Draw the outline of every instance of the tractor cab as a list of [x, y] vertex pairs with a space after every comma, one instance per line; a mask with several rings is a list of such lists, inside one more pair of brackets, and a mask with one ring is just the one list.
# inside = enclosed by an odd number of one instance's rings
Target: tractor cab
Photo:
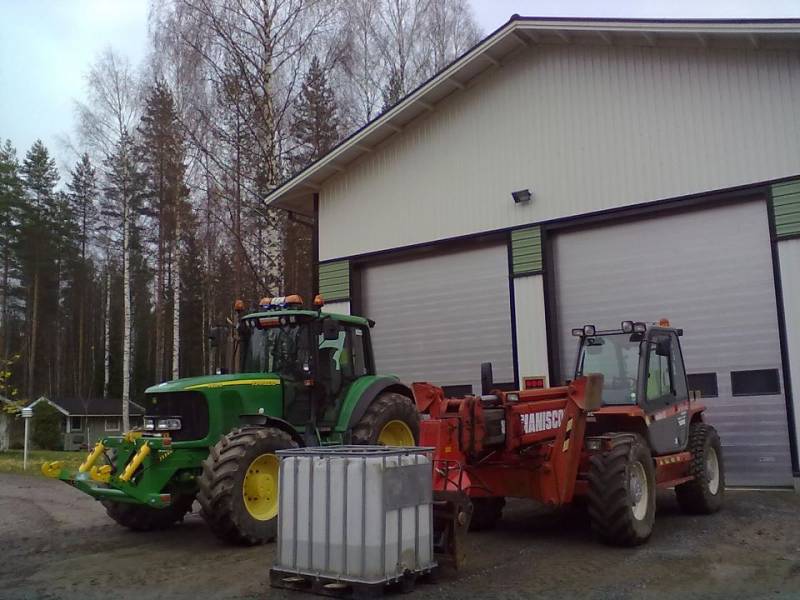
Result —
[[283, 413], [286, 420], [297, 427], [302, 427], [309, 423], [325, 428], [334, 425], [346, 393], [353, 383], [363, 377], [375, 374], [369, 341], [370, 320], [360, 317], [325, 313], [321, 311], [322, 303], [319, 297], [315, 303], [316, 310], [303, 309], [301, 297], [294, 295], [280, 298], [264, 298], [259, 302], [259, 311], [240, 317], [237, 327], [236, 370], [239, 374], [271, 373], [281, 380], [283, 391]]
[[683, 332], [679, 329], [672, 328], [667, 320], [663, 319], [657, 324], [651, 325], [641, 322], [623, 321], [617, 330], [599, 330], [593, 324], [572, 330], [573, 335], [579, 338], [580, 342], [575, 371], [575, 378], [591, 373], [603, 374], [602, 403], [604, 408], [598, 412], [617, 413], [627, 406], [641, 410], [644, 417], [649, 417], [648, 438], [656, 453], [667, 453], [685, 447], [689, 429], [689, 397], [686, 374], [679, 339]]

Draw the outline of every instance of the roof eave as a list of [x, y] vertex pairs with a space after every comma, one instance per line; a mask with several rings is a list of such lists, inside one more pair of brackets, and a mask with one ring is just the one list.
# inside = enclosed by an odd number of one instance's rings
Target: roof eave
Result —
[[[800, 37], [800, 19], [754, 20], [715, 20], [587, 19], [522, 17], [516, 16], [487, 36], [475, 46], [407, 95], [392, 108], [368, 123], [341, 142], [332, 150], [271, 192], [265, 199], [266, 204], [309, 215], [313, 214], [313, 194], [319, 191], [325, 181], [345, 169], [362, 155], [367, 154], [396, 134], [401, 133], [405, 126], [436, 107], [428, 98], [444, 87], [444, 93], [439, 95], [441, 101], [452, 93], [470, 86], [477, 77], [487, 70], [501, 66], [505, 60], [522, 49], [541, 42], [540, 35], [546, 33], [554, 35], [563, 43], [573, 43], [573, 34], [593, 33], [610, 45], [614, 34], [640, 35], [645, 43], [656, 46], [661, 36], [693, 36], [699, 44], [706, 45], [705, 36], [730, 35], [742, 36], [754, 47], [758, 47], [758, 36], [782, 34]], [[467, 82], [457, 76], [466, 72], [478, 60], [483, 60], [484, 66], [470, 70], [471, 76]], [[501, 46], [509, 39], [515, 43], [510, 49]], [[501, 49], [503, 54], [491, 53], [493, 49]]]

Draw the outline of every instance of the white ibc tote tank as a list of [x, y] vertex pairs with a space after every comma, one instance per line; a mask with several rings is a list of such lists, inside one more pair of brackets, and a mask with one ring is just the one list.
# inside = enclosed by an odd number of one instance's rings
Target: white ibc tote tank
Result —
[[388, 583], [400, 580], [404, 575], [425, 573], [435, 567], [433, 552], [432, 473], [431, 448], [394, 448], [382, 446], [340, 446], [280, 451], [279, 514], [277, 552], [273, 570], [329, 579], [366, 583]]

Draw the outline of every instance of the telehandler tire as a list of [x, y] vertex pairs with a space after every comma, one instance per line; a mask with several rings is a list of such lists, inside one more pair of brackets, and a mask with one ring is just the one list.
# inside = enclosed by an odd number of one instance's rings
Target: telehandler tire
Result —
[[121, 525], [135, 531], [150, 531], [166, 529], [182, 521], [186, 513], [190, 512], [194, 500], [193, 496], [179, 496], [170, 506], [160, 509], [150, 507], [145, 505], [110, 501], [101, 501], [109, 517]]
[[414, 403], [410, 398], [394, 392], [384, 393], [373, 401], [361, 419], [352, 430], [351, 438], [353, 444], [396, 446], [415, 446], [419, 439], [419, 414]]
[[498, 522], [502, 516], [502, 511], [506, 503], [504, 497], [491, 497], [487, 498], [472, 498], [473, 510], [469, 528], [470, 531], [482, 531], [494, 529]]
[[601, 540], [609, 544], [623, 546], [634, 546], [645, 542], [651, 535], [655, 519], [656, 501], [655, 468], [649, 447], [639, 435], [625, 434], [619, 436], [610, 450], [590, 457], [588, 510], [592, 528]]
[[277, 533], [278, 493], [278, 458], [275, 454], [277, 450], [296, 448], [296, 444], [288, 434], [276, 428], [251, 426], [236, 429], [223, 436], [216, 445], [211, 448], [208, 458], [203, 461], [203, 470], [198, 483], [199, 491], [197, 497], [201, 507], [201, 514], [214, 534], [224, 541], [244, 545], [256, 545], [272, 541]]
[[676, 498], [682, 511], [691, 514], [710, 514], [718, 511], [722, 506], [724, 497], [725, 485], [724, 469], [720, 439], [716, 431], [712, 426], [701, 423], [694, 423], [690, 428], [688, 449], [692, 452], [692, 460], [688, 471], [695, 479], [675, 487]]

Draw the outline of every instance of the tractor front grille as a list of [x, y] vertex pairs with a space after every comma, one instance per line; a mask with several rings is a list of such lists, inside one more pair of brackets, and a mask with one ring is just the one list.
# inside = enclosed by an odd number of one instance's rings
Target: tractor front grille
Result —
[[185, 441], [203, 439], [209, 432], [209, 412], [206, 398], [202, 393], [194, 391], [181, 391], [179, 392], [171, 392], [148, 394], [146, 400], [145, 414], [149, 417], [179, 417], [181, 421], [181, 430], [170, 432], [170, 437], [175, 441]]

